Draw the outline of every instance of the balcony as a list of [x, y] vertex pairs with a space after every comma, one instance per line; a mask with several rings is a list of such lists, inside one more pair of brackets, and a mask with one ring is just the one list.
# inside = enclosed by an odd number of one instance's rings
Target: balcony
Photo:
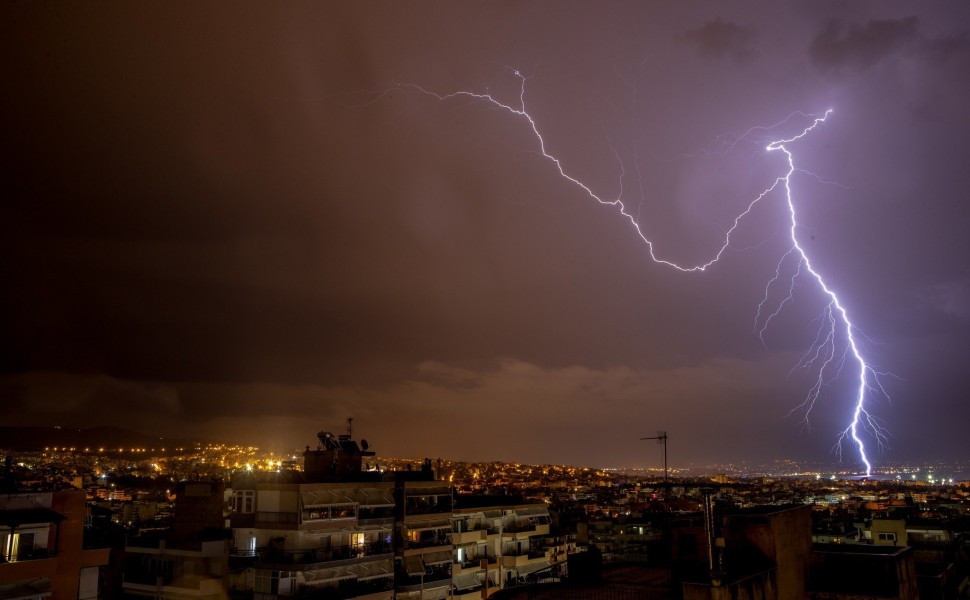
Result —
[[356, 595], [359, 597], [393, 591], [394, 587], [394, 581], [392, 576], [369, 579], [362, 581], [358, 580], [356, 587]]
[[[254, 566], [274, 570], [294, 570], [294, 565], [304, 569], [312, 565], [335, 562], [353, 562], [383, 554], [389, 554], [392, 550], [390, 545], [382, 541], [356, 546], [342, 546], [327, 548], [284, 550], [272, 548], [260, 548], [255, 551]], [[244, 558], [248, 551], [236, 551], [235, 556]]]
[[0, 557], [0, 562], [7, 562], [11, 563], [52, 558], [56, 556], [56, 550], [38, 546], [34, 546], [29, 548], [20, 548], [15, 555]]
[[453, 595], [454, 598], [460, 598], [466, 600], [468, 600], [481, 597], [481, 592], [484, 586], [479, 585], [474, 587], [462, 589], [455, 589]]
[[530, 551], [518, 553], [506, 554], [502, 556], [502, 566], [508, 568], [517, 567], [533, 561], [546, 558], [545, 552], [540, 550], [541, 551]]
[[450, 533], [451, 537], [452, 543], [456, 545], [461, 544], [487, 540], [487, 529], [475, 529], [475, 530], [456, 532]]
[[236, 512], [230, 513], [229, 517], [230, 527], [234, 529], [239, 528], [251, 528], [255, 527], [255, 513], [247, 513]]
[[273, 512], [259, 511], [255, 513], [255, 527], [259, 528], [282, 529], [294, 529], [299, 521], [299, 514], [294, 512]]
[[394, 517], [378, 517], [374, 518], [359, 518], [357, 522], [358, 528], [362, 530], [372, 530], [389, 529], [393, 527], [394, 521]]
[[452, 577], [450, 573], [445, 570], [440, 570], [424, 576], [423, 581], [421, 577], [408, 577], [402, 583], [395, 586], [395, 590], [400, 593], [419, 591], [422, 589], [427, 590], [443, 587], [450, 587], [452, 582]]
[[452, 513], [453, 504], [450, 494], [440, 494], [416, 496], [408, 496], [405, 500], [405, 515], [412, 516], [434, 514], [441, 514], [450, 518]]
[[175, 594], [204, 595], [225, 594], [221, 577], [202, 576], [195, 574], [167, 575], [160, 575], [151, 572], [133, 573], [126, 572], [123, 577], [122, 588], [126, 590], [155, 592], [166, 589]]
[[445, 537], [441, 537], [439, 538], [436, 537], [432, 538], [424, 538], [417, 540], [407, 540], [404, 548], [409, 550], [412, 549], [418, 549], [436, 547], [451, 546], [451, 542]]
[[53, 576], [57, 567], [57, 561], [53, 558], [33, 558], [14, 562], [0, 562], [0, 580], [4, 582], [31, 579], [36, 579]]
[[524, 539], [531, 536], [538, 535], [547, 536], [550, 532], [550, 525], [548, 519], [538, 518], [532, 518], [528, 519], [521, 519], [507, 525], [502, 529], [503, 537], [517, 539]]

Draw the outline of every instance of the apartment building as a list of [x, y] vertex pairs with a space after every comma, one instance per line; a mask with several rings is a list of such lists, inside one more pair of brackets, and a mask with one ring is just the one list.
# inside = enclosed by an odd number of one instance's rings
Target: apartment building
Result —
[[470, 598], [488, 596], [502, 588], [510, 585], [560, 577], [566, 574], [567, 554], [575, 549], [575, 541], [565, 536], [552, 535], [550, 531], [551, 518], [545, 503], [523, 503], [521, 499], [492, 496], [458, 496], [452, 519], [452, 540], [454, 547], [454, 597]]
[[125, 549], [122, 591], [126, 600], [219, 600], [225, 596], [228, 573], [228, 541], [224, 527], [224, 485], [219, 482], [182, 482], [176, 487], [175, 526], [171, 531], [132, 537], [127, 540]]
[[453, 547], [451, 538], [453, 505], [452, 491], [449, 483], [436, 480], [428, 460], [420, 471], [402, 471], [388, 474], [394, 481], [395, 496], [398, 501], [395, 518], [395, 530], [398, 534], [395, 540], [395, 596], [400, 600], [439, 600], [452, 594]]
[[99, 597], [99, 571], [109, 560], [109, 548], [84, 548], [85, 494], [81, 491], [56, 491], [40, 493], [17, 493], [0, 495], [0, 598], [7, 600], [90, 600]]
[[308, 447], [304, 454], [304, 472], [302, 481], [239, 478], [233, 481], [229, 500], [231, 536], [229, 590], [235, 596], [257, 600], [274, 600], [280, 597], [387, 600], [394, 595], [395, 559], [395, 483], [383, 481], [380, 472], [365, 470], [363, 458], [373, 456], [347, 435], [335, 436], [321, 431], [321, 446], [314, 451]]

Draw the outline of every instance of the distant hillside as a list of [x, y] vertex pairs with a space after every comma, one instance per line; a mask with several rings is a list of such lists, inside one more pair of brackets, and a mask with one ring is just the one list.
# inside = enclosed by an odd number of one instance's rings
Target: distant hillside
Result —
[[0, 427], [0, 448], [19, 451], [35, 451], [50, 447], [99, 448], [111, 449], [126, 448], [157, 448], [194, 447], [197, 442], [153, 436], [117, 427], [100, 427], [81, 429], [76, 428], [31, 426], [23, 427], [8, 427]]

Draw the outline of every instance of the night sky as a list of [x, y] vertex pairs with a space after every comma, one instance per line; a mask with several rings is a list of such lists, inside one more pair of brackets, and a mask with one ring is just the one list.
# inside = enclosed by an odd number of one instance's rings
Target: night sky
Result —
[[[465, 95], [443, 101], [416, 91], [485, 93], [518, 109], [522, 73], [527, 110], [565, 171], [605, 199], [621, 198], [661, 258], [682, 264], [704, 263], [716, 253], [735, 216], [788, 169], [783, 155], [764, 151], [773, 134], [789, 135], [807, 125], [804, 115], [834, 109], [828, 120], [791, 147], [799, 170], [791, 179], [800, 242], [848, 311], [892, 401], [874, 396], [868, 406], [892, 435], [872, 462], [968, 458], [970, 322], [970, 154], [970, 2], [774, 2], [738, 3], [611, 2], [5, 3], [0, 8], [2, 166], [0, 170], [0, 402], [3, 425], [118, 426], [166, 436], [202, 436], [289, 450], [312, 443], [320, 429], [342, 432], [347, 416], [379, 455], [607, 466], [657, 466], [660, 450], [639, 438], [668, 430], [671, 466], [792, 458], [835, 462], [833, 446], [853, 411], [852, 361], [825, 384], [807, 423], [798, 409], [818, 373], [797, 365], [814, 341], [826, 300], [812, 279], [796, 277], [791, 299], [759, 338], [758, 307], [789, 241], [783, 192], [771, 193], [742, 221], [720, 261], [703, 273], [684, 273], [656, 263], [628, 220], [559, 175], [525, 119]], [[764, 310], [776, 309], [792, 279], [783, 273]], [[846, 465], [858, 464], [855, 450], [845, 447]]]

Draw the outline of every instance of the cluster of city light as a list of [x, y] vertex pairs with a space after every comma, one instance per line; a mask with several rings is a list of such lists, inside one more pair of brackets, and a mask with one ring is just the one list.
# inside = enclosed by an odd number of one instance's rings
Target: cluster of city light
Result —
[[[848, 361], [853, 361], [857, 367], [855, 377], [857, 384], [852, 403], [852, 417], [838, 438], [835, 447], [840, 454], [843, 442], [853, 442], [868, 477], [873, 469], [861, 433], [867, 430], [881, 447], [886, 441], [887, 433], [867, 407], [867, 399], [874, 396], [888, 397], [880, 381], [881, 373], [875, 370], [864, 357], [857, 335], [857, 330], [840, 298], [815, 267], [797, 235], [799, 226], [791, 186], [792, 176], [798, 172], [790, 146], [805, 137], [827, 119], [832, 111], [816, 115], [793, 113], [786, 119], [767, 127], [755, 127], [730, 141], [731, 148], [741, 143], [763, 139], [769, 142], [762, 150], [783, 154], [787, 164], [786, 172], [750, 201], [735, 217], [723, 236], [722, 243], [710, 259], [694, 264], [683, 265], [662, 257], [656, 252], [654, 243], [646, 234], [634, 212], [630, 212], [624, 201], [622, 181], [616, 198], [604, 198], [586, 184], [567, 172], [560, 159], [550, 153], [534, 117], [527, 111], [525, 99], [527, 78], [517, 70], [513, 72], [520, 84], [517, 101], [514, 105], [498, 99], [491, 94], [463, 90], [446, 93], [438, 93], [414, 84], [400, 84], [394, 89], [407, 93], [426, 95], [442, 102], [458, 99], [468, 99], [483, 103], [523, 120], [536, 140], [540, 155], [551, 162], [561, 177], [597, 203], [615, 208], [643, 242], [652, 261], [682, 272], [703, 272], [717, 263], [731, 244], [733, 235], [743, 221], [763, 199], [780, 190], [788, 207], [790, 246], [780, 259], [773, 278], [767, 284], [764, 299], [758, 307], [756, 327], [760, 336], [791, 299], [797, 278], [804, 276], [810, 277], [828, 299], [822, 313], [818, 335], [797, 366], [815, 369], [816, 378], [805, 399], [792, 411], [801, 410], [806, 421], [826, 385], [841, 374]], [[795, 258], [794, 273], [790, 276], [788, 294], [774, 309], [763, 314], [770, 290], [780, 280], [784, 264], [790, 261], [789, 257]], [[779, 139], [765, 138], [765, 134], [789, 123], [795, 116], [810, 119], [811, 123], [796, 135]]]
[[[134, 447], [129, 448], [121, 447], [116, 448], [101, 446], [95, 449], [98, 453], [111, 452], [117, 452], [122, 453], [126, 452], [133, 453], [158, 452], [166, 452], [166, 447], [156, 448]], [[79, 451], [77, 447], [66, 447], [68, 446], [58, 447], [45, 447], [44, 450], [48, 452], [75, 452], [92, 453], [92, 447], [85, 447]], [[184, 448], [175, 448], [176, 451], [184, 451]]]

